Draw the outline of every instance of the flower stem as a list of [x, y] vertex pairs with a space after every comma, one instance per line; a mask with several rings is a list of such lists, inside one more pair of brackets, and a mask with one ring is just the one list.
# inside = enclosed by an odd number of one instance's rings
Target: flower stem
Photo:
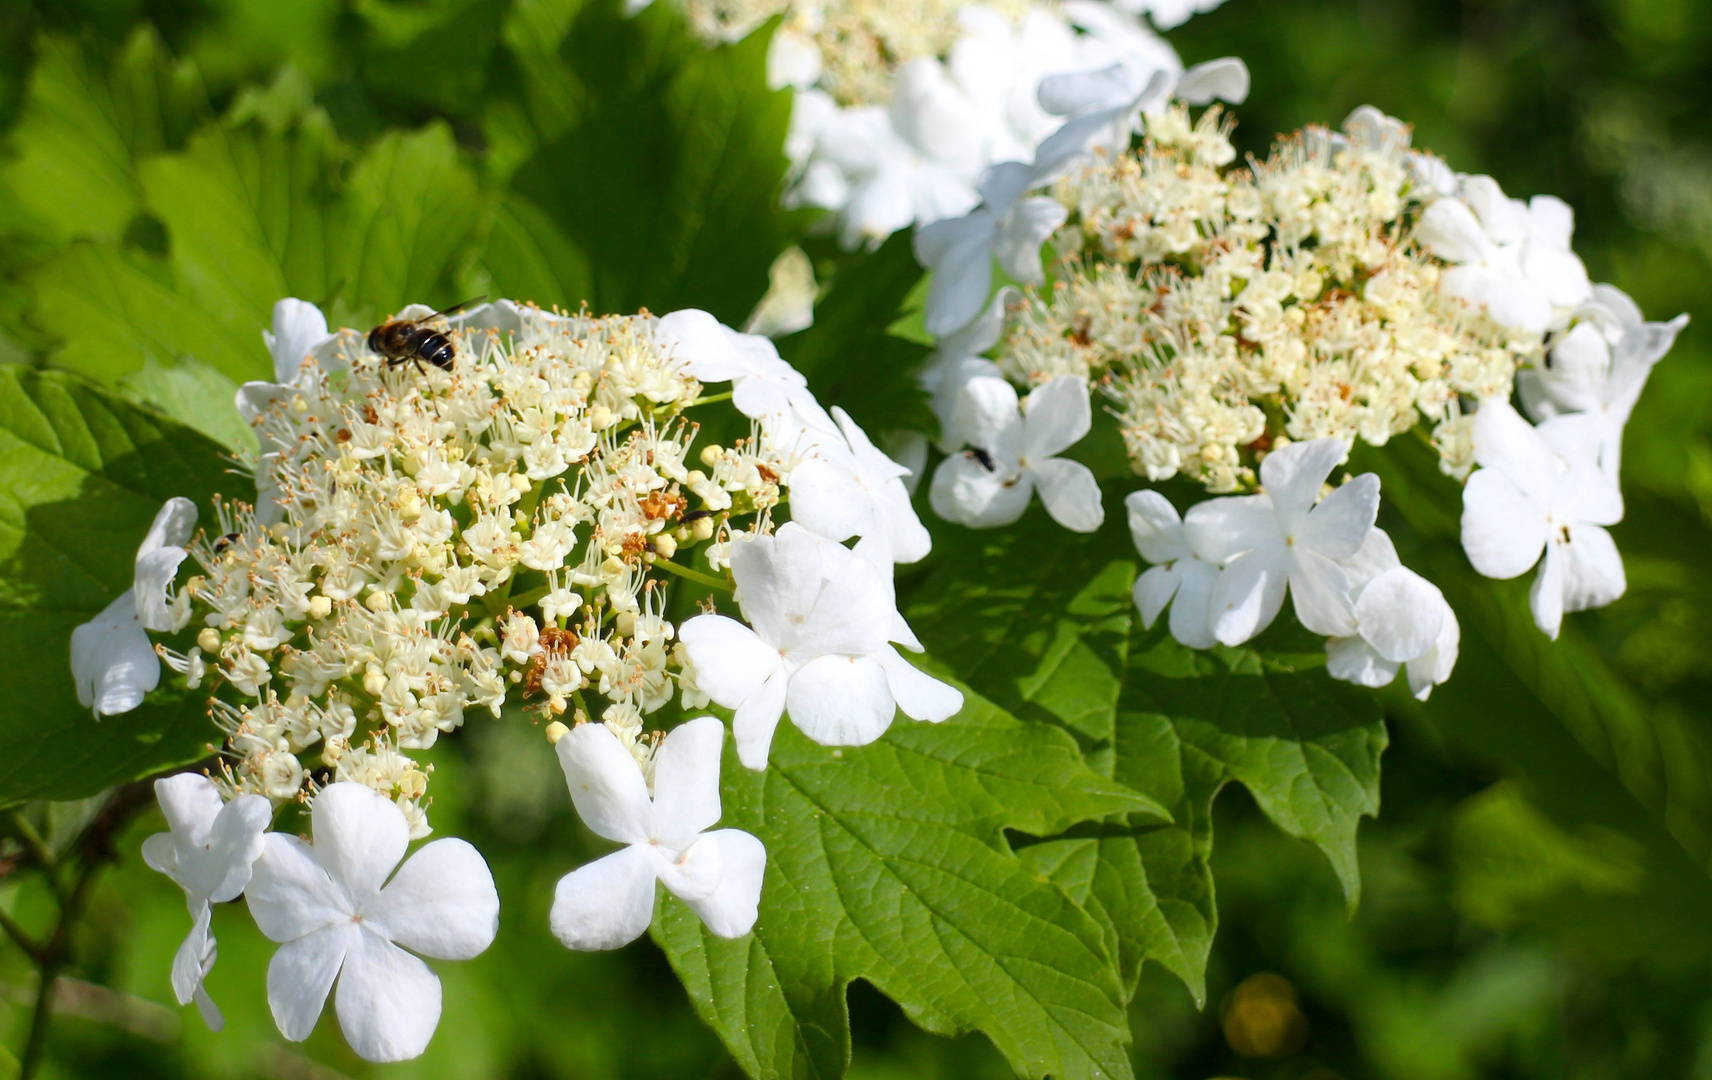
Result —
[[728, 593], [734, 592], [733, 585], [726, 579], [709, 575], [666, 559], [661, 559], [652, 564], [653, 568], [658, 569], [693, 582]]
[[730, 400], [733, 395], [733, 391], [728, 391], [723, 393], [699, 397], [690, 403], [686, 408], [692, 408], [697, 406]]

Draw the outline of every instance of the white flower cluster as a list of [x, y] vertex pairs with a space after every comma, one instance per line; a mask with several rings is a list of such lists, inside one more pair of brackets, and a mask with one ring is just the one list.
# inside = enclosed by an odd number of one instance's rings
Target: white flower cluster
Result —
[[[1135, 545], [1153, 567], [1137, 582], [1135, 600], [1148, 627], [1170, 606], [1170, 632], [1191, 648], [1241, 644], [1268, 627], [1289, 592], [1300, 624], [1326, 637], [1330, 674], [1369, 686], [1387, 685], [1404, 667], [1418, 697], [1449, 676], [1460, 639], [1457, 621], [1439, 589], [1402, 566], [1388, 537], [1376, 527], [1378, 478], [1366, 475], [1320, 495], [1356, 440], [1379, 445], [1427, 420], [1445, 474], [1467, 481], [1463, 543], [1477, 571], [1512, 578], [1541, 563], [1531, 598], [1537, 625], [1555, 638], [1564, 612], [1608, 604], [1625, 589], [1622, 562], [1605, 528], [1623, 515], [1617, 483], [1622, 429], [1649, 373], [1686, 320], [1653, 324], [1615, 287], [1592, 284], [1571, 248], [1572, 212], [1557, 198], [1508, 199], [1490, 177], [1460, 175], [1410, 146], [1407, 127], [1369, 107], [1355, 111], [1340, 134], [1312, 128], [1282, 141], [1268, 159], [1237, 169], [1228, 120], [1217, 106], [1193, 116], [1186, 100], [1146, 112], [1144, 140], [1132, 150], [1103, 151], [1094, 135], [1061, 142], [1046, 168], [989, 171], [983, 208], [918, 232], [917, 257], [935, 273], [924, 316], [940, 344], [921, 379], [942, 424], [932, 503], [941, 516], [980, 528], [1016, 520], [1039, 489], [1050, 515], [1072, 530], [1099, 527], [1099, 490], [1086, 467], [1054, 457], [1089, 431], [1085, 395], [1098, 392], [1113, 404], [1135, 471], [1155, 481], [1183, 475], [1215, 493], [1252, 492], [1198, 503], [1184, 518], [1156, 491], [1126, 499]], [[989, 296], [995, 259], [1021, 286]], [[1116, 110], [1115, 145], [1126, 144], [1131, 105]], [[1509, 404], [1513, 391], [1540, 423], [1532, 428]], [[1018, 425], [1014, 385], [1033, 387]], [[1026, 194], [1056, 176], [1050, 200]], [[1057, 257], [1048, 267], [1039, 258], [1043, 241]]]
[[[703, 311], [607, 318], [561, 315], [502, 301], [448, 319], [416, 306], [399, 315], [408, 346], [387, 346], [387, 331], [330, 333], [314, 306], [286, 299], [274, 311], [275, 382], [246, 384], [237, 403], [261, 439], [255, 470], [260, 506], [218, 504], [217, 535], [194, 535], [195, 505], [178, 498], [165, 505], [139, 551], [134, 588], [73, 637], [73, 671], [86, 704], [107, 715], [133, 709], [158, 682], [161, 659], [206, 693], [225, 742], [217, 776], [175, 778], [160, 790], [172, 829], [150, 861], [185, 885], [196, 927], [175, 964], [174, 988], [219, 1023], [200, 985], [215, 956], [206, 909], [244, 889], [263, 933], [284, 944], [269, 970], [269, 1003], [286, 1038], [306, 1038], [336, 978], [336, 1010], [353, 1049], [377, 1062], [419, 1055], [438, 1022], [439, 982], [408, 950], [442, 958], [472, 957], [490, 942], [498, 903], [481, 857], [459, 840], [428, 844], [381, 887], [410, 840], [427, 836], [430, 772], [413, 757], [478, 710], [498, 718], [509, 700], [546, 721], [577, 806], [592, 830], [633, 847], [565, 877], [553, 915], [554, 930], [570, 948], [617, 947], [647, 927], [656, 879], [694, 908], [716, 933], [741, 937], [755, 921], [766, 854], [759, 840], [735, 830], [716, 830], [722, 722], [706, 716], [650, 733], [647, 719], [677, 700], [684, 715], [715, 702], [730, 708], [742, 762], [765, 770], [773, 732], [784, 714], [823, 745], [861, 745], [881, 737], [897, 713], [938, 722], [962, 708], [962, 694], [906, 663], [891, 643], [922, 648], [895, 608], [893, 564], [921, 559], [931, 546], [894, 463], [839, 409], [826, 412], [766, 338], [734, 332]], [[705, 609], [677, 627], [666, 616], [675, 579], [732, 595], [749, 625]], [[295, 801], [312, 807], [314, 845], [267, 833], [272, 810]], [[694, 445], [707, 409], [734, 410], [751, 430], [731, 445]], [[185, 636], [180, 650], [149, 643], [148, 631]], [[174, 590], [175, 571], [188, 556], [200, 570]]]

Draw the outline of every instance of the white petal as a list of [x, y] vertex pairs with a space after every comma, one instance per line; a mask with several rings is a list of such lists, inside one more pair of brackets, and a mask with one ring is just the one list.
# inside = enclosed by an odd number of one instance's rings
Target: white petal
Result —
[[653, 912], [659, 855], [647, 846], [631, 846], [606, 856], [563, 876], [557, 884], [550, 920], [552, 933], [568, 948], [585, 951], [621, 948], [642, 935], [648, 928]]
[[401, 809], [394, 802], [362, 783], [341, 782], [329, 785], [315, 796], [311, 811], [315, 859], [361, 910], [397, 865], [409, 844], [409, 827]]
[[167, 589], [188, 553], [181, 547], [168, 546], [156, 548], [136, 559], [133, 592], [137, 613], [145, 629], [159, 632], [176, 630], [167, 595]]
[[655, 752], [654, 760], [655, 822], [654, 838], [675, 849], [686, 847], [696, 835], [713, 826], [722, 816], [719, 785], [725, 728], [717, 718], [705, 716], [690, 720], [669, 732]]
[[223, 1030], [225, 1025], [223, 1015], [203, 986], [198, 986], [193, 997], [199, 1013], [209, 1030], [217, 1033]]
[[576, 810], [585, 824], [598, 835], [624, 844], [647, 843], [652, 837], [654, 812], [643, 773], [635, 758], [602, 723], [581, 723], [560, 738], [555, 746]]
[[1464, 489], [1461, 528], [1462, 544], [1474, 568], [1487, 577], [1506, 579], [1519, 576], [1536, 563], [1546, 542], [1548, 529], [1544, 508], [1528, 497], [1505, 472], [1495, 469], [1480, 469], [1470, 477]]
[[745, 767], [759, 771], [766, 769], [771, 740], [785, 707], [788, 681], [782, 666], [736, 708], [732, 723], [732, 734], [738, 750], [740, 760]]
[[1432, 649], [1423, 655], [1408, 662], [1407, 669], [1411, 691], [1416, 698], [1423, 701], [1427, 700], [1433, 686], [1447, 681], [1452, 674], [1459, 653], [1460, 629], [1453, 610], [1446, 603], [1443, 608], [1440, 634]]
[[964, 697], [960, 691], [920, 670], [906, 660], [894, 649], [888, 647], [873, 656], [885, 672], [887, 686], [900, 711], [915, 720], [938, 723], [954, 715], [963, 707]]
[[1550, 250], [1569, 252], [1574, 226], [1573, 209], [1561, 199], [1550, 195], [1536, 195], [1530, 199], [1528, 207], [1529, 238]]
[[293, 941], [329, 926], [348, 924], [356, 913], [356, 908], [315, 857], [314, 849], [295, 836], [270, 832], [264, 836], [263, 853], [254, 863], [251, 880], [244, 894], [249, 909], [263, 935], [276, 942]]
[[1359, 597], [1361, 591], [1368, 583], [1381, 574], [1401, 565], [1390, 537], [1381, 529], [1374, 527], [1369, 532], [1354, 555], [1341, 561], [1350, 583], [1351, 597]]
[[1025, 432], [1023, 451], [1035, 467], [1044, 460], [1060, 453], [1086, 436], [1091, 427], [1091, 410], [1088, 387], [1080, 378], [1067, 375], [1053, 378], [1032, 391], [1022, 403]]
[[[896, 619], [889, 560], [884, 573], [868, 559], [836, 544], [822, 542], [825, 561], [824, 582], [813, 606], [807, 612], [791, 642], [791, 656], [796, 659], [833, 653], [865, 654], [882, 648], [892, 635]], [[787, 523], [780, 532], [796, 528]]]
[[1035, 183], [1032, 167], [1017, 161], [1003, 161], [988, 167], [980, 177], [977, 186], [984, 203], [998, 215], [1003, 216]]
[[953, 409], [953, 425], [967, 442], [988, 452], [1002, 462], [1013, 462], [1022, 454], [1024, 445], [1024, 425], [1015, 388], [1005, 378], [995, 377], [973, 377], [963, 384]]
[[272, 806], [266, 798], [256, 795], [240, 795], [221, 809], [213, 821], [205, 856], [206, 869], [200, 876], [208, 885], [208, 896], [215, 903], [234, 900], [248, 885], [255, 860], [262, 854], [265, 833], [273, 818]]
[[[1571, 466], [1559, 479], [1551, 497], [1551, 509], [1555, 520], [1596, 525], [1612, 525], [1623, 519], [1624, 507], [1620, 489], [1588, 460]], [[1549, 422], [1554, 425], [1573, 418], [1566, 417]]]
[[1014, 281], [1029, 285], [1040, 285], [1045, 281], [1040, 247], [1066, 219], [1069, 211], [1054, 198], [1034, 197], [1019, 202], [1006, 217], [997, 239], [995, 253], [1001, 266]]
[[1372, 531], [1378, 510], [1380, 482], [1375, 474], [1367, 473], [1353, 478], [1330, 493], [1311, 510], [1297, 535], [1297, 544], [1318, 552], [1334, 560], [1352, 558]]
[[1179, 79], [1176, 89], [1176, 96], [1193, 105], [1205, 105], [1216, 99], [1238, 105], [1245, 101], [1251, 86], [1250, 73], [1241, 59], [1234, 57], [1225, 57], [1195, 65], [1187, 69]]
[[70, 644], [70, 663], [80, 705], [91, 707], [97, 716], [117, 715], [135, 709], [160, 681], [160, 661], [137, 613], [134, 593], [128, 589], [92, 620], [73, 629]]
[[1031, 463], [1036, 489], [1050, 515], [1062, 526], [1076, 532], [1089, 533], [1097, 531], [1103, 523], [1104, 515], [1099, 486], [1091, 470], [1081, 463], [1061, 458], [1048, 458]]
[[499, 900], [490, 870], [477, 849], [459, 838], [435, 839], [412, 855], [363, 912], [364, 924], [394, 942], [426, 956], [450, 960], [470, 959], [482, 953], [491, 943], [498, 928]]
[[758, 916], [758, 907], [765, 871], [766, 849], [759, 839], [742, 830], [727, 829], [706, 833], [684, 855], [689, 860], [711, 859], [722, 865], [717, 887], [705, 895], [683, 898], [715, 935], [727, 938], [741, 937], [751, 930]]
[[185, 772], [157, 780], [154, 785], [157, 802], [175, 838], [181, 838], [186, 845], [200, 846], [208, 841], [215, 821], [225, 806], [217, 788], [209, 777], [198, 773]]
[[1180, 582], [1170, 614], [1169, 629], [1174, 639], [1184, 646], [1197, 649], [1208, 649], [1217, 643], [1210, 617], [1211, 593], [1222, 572], [1208, 564], [1192, 557], [1179, 562], [1176, 567]]
[[275, 405], [290, 399], [295, 392], [291, 387], [269, 382], [251, 381], [241, 385], [235, 393], [234, 406], [244, 420], [253, 425], [257, 419]]
[[703, 382], [725, 382], [751, 373], [752, 365], [734, 345], [730, 331], [708, 312], [697, 309], [684, 309], [664, 315], [654, 329], [655, 343], [683, 365], [685, 373]]
[[733, 619], [719, 615], [705, 614], [692, 617], [679, 627], [679, 636], [694, 667], [696, 685], [714, 701], [728, 708], [736, 708], [757, 691], [768, 678], [781, 668], [778, 653], [761, 641], [754, 631]]
[[175, 497], [166, 501], [156, 515], [137, 553], [138, 559], [163, 547], [181, 547], [188, 544], [193, 535], [198, 514], [195, 504], [191, 500], [181, 497]]
[[1221, 566], [1246, 552], [1264, 550], [1278, 555], [1284, 546], [1271, 499], [1265, 493], [1248, 496], [1228, 496], [1203, 501], [1191, 507], [1185, 516], [1183, 528], [1186, 543], [1196, 557], [1215, 566]]
[[1406, 662], [1426, 653], [1438, 638], [1446, 602], [1437, 588], [1407, 568], [1399, 567], [1377, 576], [1365, 589], [1354, 608], [1361, 635], [1384, 658], [1395, 663]]
[[1156, 564], [1171, 562], [1189, 555], [1190, 551], [1183, 536], [1182, 521], [1174, 506], [1159, 492], [1150, 489], [1133, 492], [1124, 499], [1131, 536], [1138, 551], [1148, 562]]
[[296, 378], [312, 349], [330, 336], [325, 317], [316, 305], [296, 298], [284, 298], [275, 303], [272, 315], [272, 333], [263, 333], [274, 362], [276, 381], [287, 384]]
[[1389, 685], [1397, 675], [1398, 665], [1381, 656], [1359, 636], [1329, 638], [1326, 643], [1327, 659], [1327, 671], [1333, 678], [1363, 686], [1377, 688]]
[[875, 528], [873, 504], [848, 462], [834, 462], [819, 457], [801, 463], [791, 470], [788, 487], [791, 519], [821, 536], [837, 541], [869, 533]]
[[982, 208], [964, 217], [938, 221], [919, 229], [915, 237], [917, 257], [933, 274], [924, 311], [924, 326], [929, 333], [937, 336], [957, 331], [975, 320], [986, 302], [991, 285], [994, 248], [998, 238], [998, 223], [992, 211]]
[[1289, 584], [1295, 612], [1301, 625], [1312, 632], [1329, 636], [1345, 636], [1355, 633], [1357, 627], [1347, 577], [1337, 563], [1313, 550], [1299, 548], [1294, 551], [1289, 572]]
[[1223, 644], [1234, 646], [1245, 642], [1268, 627], [1281, 609], [1287, 585], [1286, 569], [1283, 559], [1271, 552], [1255, 551], [1237, 558], [1221, 571], [1209, 596], [1209, 617], [1214, 636]]
[[267, 973], [267, 991], [270, 1008], [281, 1035], [290, 1042], [301, 1042], [313, 1032], [329, 991], [349, 952], [361, 933], [356, 924], [347, 921], [287, 942], [272, 956]]
[[1571, 306], [1586, 300], [1591, 292], [1591, 285], [1584, 264], [1573, 252], [1553, 249], [1530, 241], [1521, 265], [1529, 281], [1540, 289], [1551, 303], [1560, 306]]
[[190, 1004], [213, 962], [215, 946], [210, 930], [211, 911], [205, 902], [194, 914], [192, 929], [175, 954], [171, 970], [171, 982], [179, 1005]]
[[1484, 259], [1492, 244], [1468, 205], [1454, 198], [1436, 200], [1426, 209], [1416, 227], [1416, 238], [1434, 255], [1453, 263], [1472, 263]]
[[1569, 526], [1569, 540], [1560, 547], [1566, 559], [1563, 584], [1564, 611], [1579, 611], [1602, 607], [1621, 597], [1626, 590], [1626, 577], [1621, 557], [1610, 535], [1605, 529], [1591, 525]]
[[1025, 512], [1033, 494], [1033, 485], [1026, 475], [1014, 475], [1002, 470], [990, 470], [970, 451], [949, 456], [937, 466], [930, 491], [930, 504], [940, 517], [973, 528], [991, 528], [1015, 522]]
[[[1341, 439], [1327, 438], [1295, 443], [1267, 455], [1260, 467], [1260, 477], [1282, 527], [1288, 532], [1313, 507], [1331, 471], [1347, 457], [1348, 447]], [[1355, 538], [1350, 554], [1364, 536], [1364, 532]]]
[[730, 559], [744, 617], [763, 641], [777, 647], [793, 640], [800, 622], [797, 617], [808, 614], [819, 597], [824, 583], [824, 563], [820, 545], [800, 526], [787, 525], [771, 536], [758, 536], [732, 544]]
[[896, 703], [888, 687], [885, 672], [877, 660], [867, 656], [822, 655], [790, 675], [786, 705], [793, 723], [813, 740], [827, 746], [864, 746], [883, 735], [896, 713]]
[[1546, 545], [1544, 558], [1530, 590], [1530, 604], [1537, 627], [1555, 641], [1560, 631], [1564, 606], [1564, 580], [1568, 556], [1561, 551], [1562, 545], [1554, 542]]
[[1176, 565], [1159, 565], [1151, 568], [1138, 577], [1132, 589], [1132, 598], [1142, 618], [1144, 628], [1150, 629], [1178, 589], [1180, 576]]
[[410, 954], [375, 933], [366, 930], [354, 936], [336, 989], [335, 1007], [345, 1039], [355, 1053], [369, 1062], [384, 1063], [408, 1060], [422, 1054], [436, 1029], [442, 1008], [441, 982], [423, 960]]

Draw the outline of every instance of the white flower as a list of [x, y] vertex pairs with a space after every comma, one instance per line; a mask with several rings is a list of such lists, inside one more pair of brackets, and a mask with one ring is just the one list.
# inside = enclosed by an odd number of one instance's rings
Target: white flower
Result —
[[720, 615], [699, 615], [683, 623], [678, 634], [694, 667], [696, 687], [719, 705], [735, 709], [733, 733], [742, 762], [751, 769], [764, 770], [773, 733], [783, 712], [809, 737], [825, 745], [864, 745], [882, 736], [898, 710], [915, 719], [938, 723], [962, 708], [962, 694], [906, 663], [889, 641], [918, 647], [895, 609], [890, 581], [862, 556], [819, 538], [792, 522], [773, 535], [740, 540], [732, 545], [730, 560], [746, 625]]
[[629, 845], [559, 879], [551, 915], [551, 930], [569, 949], [616, 949], [638, 938], [651, 923], [657, 880], [694, 910], [715, 935], [732, 939], [748, 933], [756, 921], [767, 853], [759, 838], [738, 829], [709, 830], [722, 816], [719, 781], [724, 728], [719, 719], [703, 716], [671, 730], [653, 753], [653, 794], [635, 757], [605, 725], [590, 723], [578, 725], [559, 739], [555, 747], [577, 810], [586, 825], [601, 837]]
[[1614, 485], [1619, 481], [1622, 432], [1654, 365], [1669, 351], [1688, 318], [1684, 314], [1668, 322], [1645, 322], [1636, 303], [1613, 285], [1595, 285], [1593, 298], [1578, 313], [1574, 326], [1554, 342], [1544, 367], [1518, 372], [1517, 387], [1525, 407], [1537, 422], [1575, 415], [1604, 473]]
[[792, 469], [789, 480], [791, 518], [817, 534], [838, 542], [857, 536], [884, 556], [878, 562], [914, 563], [931, 550], [931, 537], [917, 516], [902, 478], [910, 471], [874, 446], [865, 433], [837, 406], [831, 412], [839, 427], [843, 446], [823, 445]]
[[1188, 545], [1178, 511], [1157, 491], [1145, 490], [1132, 493], [1125, 500], [1132, 539], [1140, 555], [1154, 565], [1137, 579], [1132, 595], [1146, 628], [1151, 628], [1168, 602], [1172, 605], [1169, 627], [1173, 637], [1188, 648], [1205, 649], [1216, 644], [1209, 618], [1209, 600], [1219, 573], [1218, 567], [1198, 558]]
[[1444, 272], [1441, 288], [1448, 294], [1485, 310], [1499, 325], [1539, 334], [1553, 325], [1559, 311], [1585, 301], [1592, 294], [1584, 266], [1570, 249], [1574, 213], [1563, 201], [1551, 196], [1536, 196], [1528, 203], [1506, 197], [1493, 179], [1484, 175], [1463, 178], [1460, 198], [1442, 198], [1429, 205], [1417, 226], [1417, 236], [1430, 253], [1457, 265]]
[[486, 949], [497, 931], [499, 902], [490, 871], [478, 851], [460, 839], [441, 839], [423, 846], [387, 880], [409, 845], [409, 828], [403, 811], [391, 800], [361, 784], [344, 782], [327, 785], [315, 798], [312, 810], [313, 843], [270, 832], [247, 891], [247, 902], [262, 934], [282, 945], [268, 965], [268, 1000], [281, 1034], [292, 1042], [307, 1039], [337, 978], [335, 1006], [345, 1037], [357, 1055], [375, 1063], [405, 1060], [422, 1054], [437, 1025], [442, 1010], [440, 979], [412, 952], [441, 959], [470, 959]]
[[133, 585], [92, 620], [75, 628], [70, 641], [71, 665], [80, 704], [92, 708], [97, 716], [121, 714], [136, 708], [159, 681], [159, 661], [146, 631], [178, 631], [189, 613], [178, 611], [168, 590], [183, 558], [197, 519], [197, 509], [190, 500], [180, 497], [168, 500], [158, 512], [135, 558]]
[[946, 458], [936, 470], [930, 494], [932, 507], [942, 517], [976, 529], [1005, 525], [1021, 517], [1037, 489], [1051, 517], [1074, 532], [1094, 532], [1104, 520], [1098, 483], [1084, 464], [1054, 456], [1076, 443], [1091, 429], [1091, 408], [1083, 381], [1062, 375], [1035, 389], [1019, 404], [1015, 389], [1002, 378], [974, 377], [963, 386], [958, 405], [956, 430], [973, 449]]
[[794, 410], [818, 412], [820, 408], [807, 388], [807, 380], [779, 356], [773, 341], [761, 335], [743, 333], [722, 325], [713, 315], [698, 309], [685, 309], [662, 316], [654, 330], [655, 343], [683, 365], [684, 373], [704, 383], [731, 381], [733, 405], [746, 416], [765, 421], [786, 416]]
[[1319, 500], [1320, 489], [1347, 452], [1346, 443], [1336, 438], [1292, 444], [1269, 454], [1260, 465], [1263, 494], [1207, 500], [1191, 508], [1183, 525], [1190, 548], [1204, 559], [1223, 566], [1210, 600], [1214, 636], [1225, 645], [1238, 645], [1264, 630], [1278, 614], [1288, 585], [1299, 622], [1310, 631], [1329, 636], [1348, 636], [1357, 630], [1348, 579], [1339, 562], [1354, 555], [1373, 526], [1379, 502], [1379, 480], [1374, 474], [1362, 474]]
[[1352, 636], [1327, 639], [1327, 671], [1335, 678], [1370, 687], [1390, 685], [1400, 668], [1406, 665], [1411, 691], [1418, 700], [1426, 700], [1434, 686], [1448, 680], [1458, 656], [1460, 629], [1454, 613], [1439, 589], [1401, 564], [1391, 540], [1383, 530], [1374, 527], [1355, 556], [1345, 562], [1359, 633]]
[[1624, 508], [1620, 491], [1598, 468], [1578, 429], [1561, 417], [1534, 429], [1505, 401], [1483, 402], [1473, 421], [1474, 456], [1481, 468], [1471, 476], [1465, 488], [1461, 530], [1464, 549], [1475, 569], [1485, 576], [1504, 580], [1519, 576], [1545, 557], [1529, 595], [1538, 628], [1555, 640], [1565, 612], [1601, 607], [1622, 595], [1627, 583], [1621, 558], [1605, 527], [1621, 520]]
[[1185, 22], [1195, 14], [1209, 12], [1220, 6], [1223, 0], [1114, 0], [1116, 6], [1135, 15], [1147, 14], [1155, 26], [1162, 30], [1169, 30]]
[[983, 205], [961, 218], [944, 220], [922, 227], [913, 237], [917, 260], [933, 274], [925, 308], [925, 329], [937, 337], [959, 330], [975, 320], [988, 300], [995, 256], [1009, 277], [1022, 284], [1039, 285], [1044, 279], [1039, 247], [1066, 219], [1068, 211], [1056, 198], [1022, 196], [1039, 182], [1031, 167], [1017, 162], [1003, 162], [988, 168], [978, 185]]
[[194, 926], [175, 955], [170, 979], [180, 1005], [195, 1001], [207, 1025], [218, 1032], [223, 1026], [223, 1016], [204, 990], [203, 981], [216, 960], [216, 943], [209, 929], [212, 903], [231, 901], [243, 892], [251, 877], [252, 865], [262, 851], [264, 833], [273, 814], [267, 799], [246, 794], [224, 804], [214, 783], [204, 775], [184, 773], [155, 781], [156, 797], [170, 831], [151, 835], [143, 841], [141, 851], [146, 865], [168, 876], [183, 889]]

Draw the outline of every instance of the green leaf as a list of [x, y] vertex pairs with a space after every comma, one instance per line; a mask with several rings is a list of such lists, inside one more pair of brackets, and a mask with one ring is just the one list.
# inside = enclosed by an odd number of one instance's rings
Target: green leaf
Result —
[[[571, 128], [549, 139], [513, 176], [514, 187], [558, 227], [551, 247], [572, 245], [586, 255], [593, 274], [586, 299], [596, 311], [629, 312], [645, 307], [660, 313], [684, 307], [704, 308], [731, 325], [739, 325], [766, 291], [771, 261], [790, 243], [805, 215], [778, 207], [786, 163], [782, 149], [791, 109], [790, 92], [768, 90], [765, 70], [769, 33], [758, 32], [737, 43], [708, 49], [689, 34], [673, 5], [656, 4], [633, 18], [622, 15], [619, 0], [593, 0], [581, 8], [560, 50], [562, 65], [582, 90], [582, 108]], [[504, 251], [489, 251], [483, 262], [495, 281], [506, 281], [506, 269], [492, 264]]]
[[941, 1035], [980, 1029], [994, 1042], [1021, 1076], [1128, 1077], [1123, 994], [1099, 924], [1009, 850], [1006, 829], [1041, 837], [1118, 811], [1156, 822], [1165, 818], [1160, 807], [1087, 769], [1069, 737], [1047, 725], [1019, 721], [971, 693], [962, 713], [939, 726], [900, 720], [880, 743], [830, 751], [782, 724], [765, 774], [744, 770], [728, 752], [724, 775], [725, 825], [750, 830], [767, 845], [768, 862], [759, 921], [752, 935], [735, 941], [716, 938], [679, 901], [664, 901], [653, 928], [703, 1017], [719, 1032], [739, 1064], [756, 1078], [842, 1075], [851, 1054], [844, 988], [861, 977], [898, 1002], [911, 1021]]
[[255, 432], [234, 408], [237, 383], [207, 364], [188, 359], [172, 363], [161, 362], [150, 357], [141, 370], [125, 377], [119, 384], [120, 393], [133, 402], [151, 407], [204, 434], [231, 450], [255, 452], [259, 449]]
[[26, 799], [88, 797], [102, 788], [200, 757], [210, 736], [205, 697], [161, 689], [134, 712], [98, 720], [78, 704], [69, 667], [69, 634], [131, 585], [136, 548], [163, 501], [175, 495], [191, 497], [206, 517], [215, 491], [254, 498], [229, 470], [219, 445], [183, 425], [124, 401], [69, 375], [9, 367], [0, 370], [0, 650], [6, 654], [11, 704], [0, 721], [0, 804]]
[[924, 275], [913, 255], [910, 230], [895, 233], [879, 250], [845, 256], [834, 274], [826, 295], [816, 304], [814, 325], [779, 342], [781, 355], [804, 374], [818, 399], [826, 406], [841, 405], [860, 425], [877, 434], [892, 430], [937, 431], [937, 421], [914, 377], [930, 350], [889, 330], [907, 314], [906, 305]]
[[1359, 817], [1377, 813], [1379, 756], [1387, 736], [1373, 695], [1328, 678], [1317, 654], [1294, 656], [1282, 625], [1248, 648], [1197, 653], [1171, 642], [1162, 625], [1143, 631], [1129, 595], [1138, 568], [1114, 492], [1107, 492], [1108, 524], [1097, 534], [1082, 536], [1061, 529], [1037, 506], [1014, 528], [977, 533], [941, 525], [930, 566], [899, 588], [904, 612], [929, 650], [999, 704], [1022, 716], [1052, 720], [1077, 733], [1093, 765], [1123, 784], [1153, 796], [1173, 814], [1169, 826], [1116, 817], [1097, 830], [1031, 847], [1026, 854], [1106, 923], [1115, 940], [1126, 987], [1132, 988], [1143, 960], [1154, 959], [1183, 980], [1199, 1000], [1204, 997], [1204, 971], [1217, 918], [1210, 868], [1212, 798], [1231, 779], [1244, 783], [1270, 818], [1289, 835], [1311, 841], [1328, 856], [1352, 905], [1359, 891], [1354, 845]]

